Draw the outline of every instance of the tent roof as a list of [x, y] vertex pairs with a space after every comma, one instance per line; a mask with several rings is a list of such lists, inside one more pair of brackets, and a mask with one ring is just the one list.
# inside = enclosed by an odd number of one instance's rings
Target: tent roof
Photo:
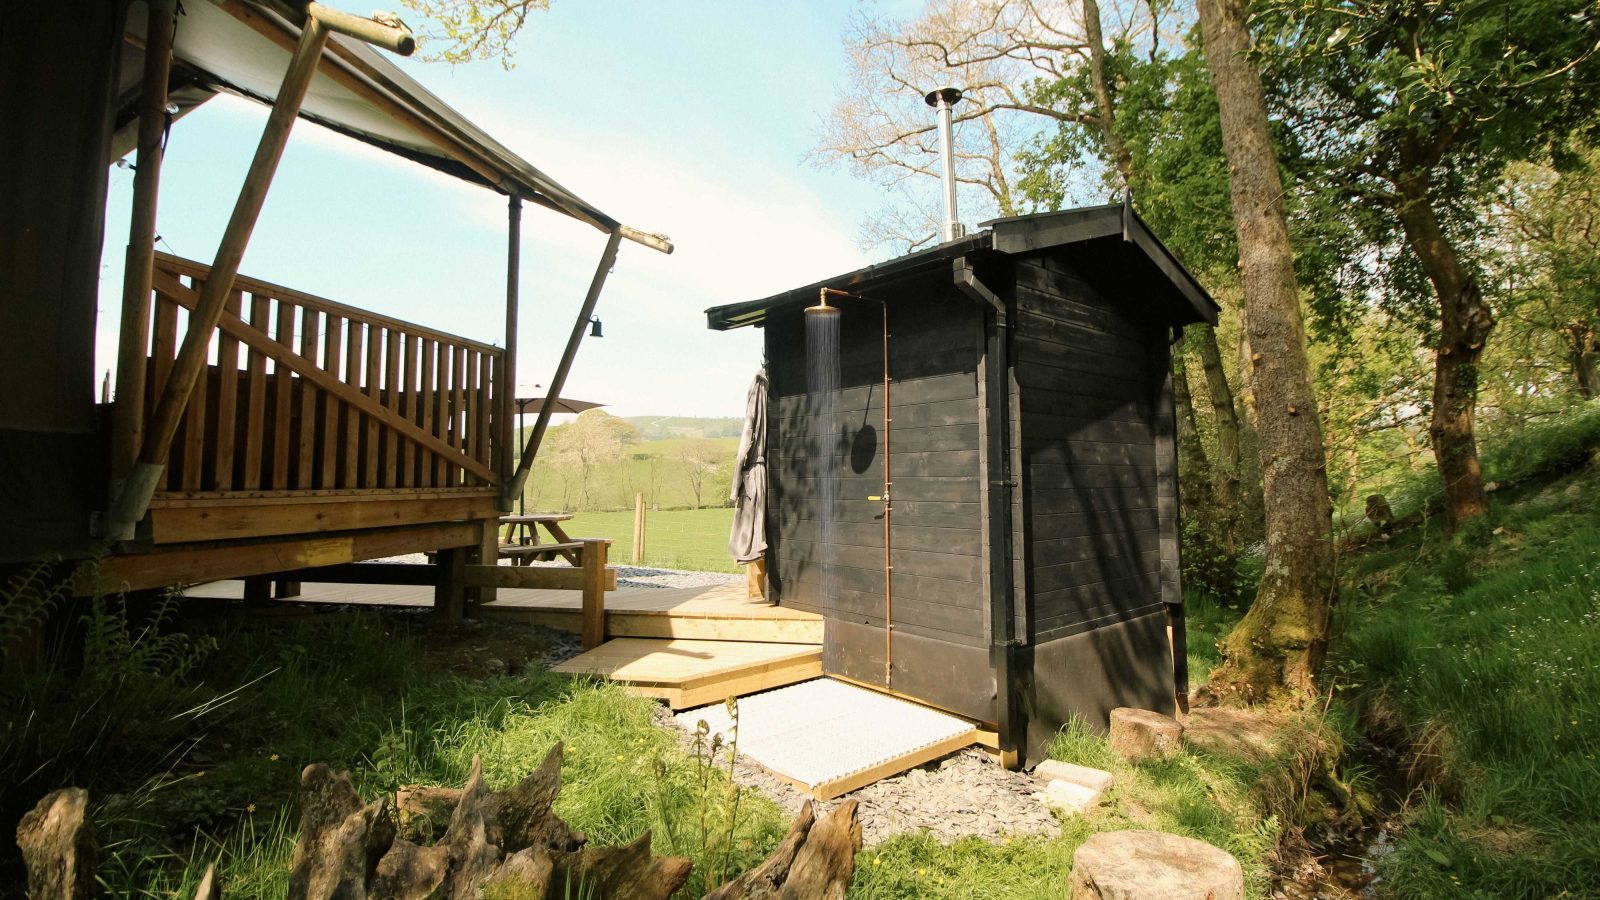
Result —
[[[299, 116], [477, 185], [546, 206], [604, 231], [622, 230], [625, 236], [670, 253], [671, 245], [663, 239], [632, 230], [572, 193], [488, 135], [366, 43], [340, 34], [331, 35]], [[300, 35], [303, 4], [279, 0], [187, 0], [177, 21], [170, 94], [181, 115], [222, 91], [271, 104]], [[112, 153], [119, 157], [132, 148], [137, 127], [136, 105], [142, 66], [145, 7], [140, 3], [130, 11], [121, 69], [120, 102]]]
[[1137, 215], [1123, 203], [1004, 218], [981, 223], [979, 231], [953, 241], [761, 299], [719, 306], [706, 310], [708, 328], [724, 330], [763, 323], [769, 310], [790, 305], [815, 303], [821, 288], [847, 289], [853, 292], [950, 265], [951, 260], [982, 252], [1018, 255], [1086, 241], [1118, 238], [1136, 250], [1138, 256], [1170, 289], [1183, 312], [1180, 323], [1204, 321], [1215, 325], [1220, 307]]

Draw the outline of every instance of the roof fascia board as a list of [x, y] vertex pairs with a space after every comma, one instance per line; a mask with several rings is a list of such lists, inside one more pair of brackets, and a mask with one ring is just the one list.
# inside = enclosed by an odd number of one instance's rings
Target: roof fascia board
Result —
[[995, 236], [994, 249], [1013, 255], [1036, 251], [1123, 233], [1120, 207], [1098, 207], [1085, 210], [1074, 210], [1037, 217], [1020, 217], [996, 220], [985, 225], [992, 228]]
[[761, 299], [717, 306], [705, 310], [708, 329], [723, 331], [761, 323], [769, 310], [789, 305], [813, 301], [823, 288], [861, 290], [915, 275], [953, 258], [992, 248], [993, 233], [986, 230], [912, 254], [869, 266]]

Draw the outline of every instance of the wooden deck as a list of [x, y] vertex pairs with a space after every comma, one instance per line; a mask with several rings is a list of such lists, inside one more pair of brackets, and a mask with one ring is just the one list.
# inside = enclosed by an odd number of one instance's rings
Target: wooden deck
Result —
[[620, 637], [554, 667], [552, 671], [576, 675], [597, 675], [620, 681], [631, 693], [665, 700], [673, 709], [689, 708], [821, 676], [821, 648], [817, 646], [718, 640], [657, 640]]
[[[652, 588], [626, 587], [606, 593], [607, 631], [612, 637], [763, 642], [784, 645], [821, 645], [824, 621], [817, 615], [746, 598], [743, 582], [699, 588]], [[581, 626], [581, 594], [575, 591], [499, 588], [496, 602], [479, 607], [484, 617], [503, 617], [578, 633]], [[296, 602], [408, 607], [432, 607], [433, 587], [409, 586], [305, 583]], [[196, 586], [187, 592], [190, 597], [235, 600], [243, 598], [243, 582], [225, 581]]]

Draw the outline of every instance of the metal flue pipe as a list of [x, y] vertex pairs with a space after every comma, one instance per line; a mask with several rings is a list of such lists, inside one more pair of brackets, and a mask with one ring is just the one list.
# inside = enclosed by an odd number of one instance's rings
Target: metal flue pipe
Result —
[[925, 103], [937, 110], [942, 169], [942, 178], [945, 195], [946, 215], [942, 230], [942, 240], [948, 242], [964, 236], [966, 232], [959, 219], [957, 202], [952, 131], [953, 105], [962, 98], [962, 91], [953, 87], [944, 87], [925, 94]]

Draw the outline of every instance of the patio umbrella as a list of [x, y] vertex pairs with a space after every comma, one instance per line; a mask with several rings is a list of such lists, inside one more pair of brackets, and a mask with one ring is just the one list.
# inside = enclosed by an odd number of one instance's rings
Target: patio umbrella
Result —
[[767, 427], [767, 374], [764, 366], [756, 375], [748, 392], [746, 415], [736, 462], [731, 497], [736, 503], [736, 512], [729, 540], [729, 553], [741, 564], [761, 558], [767, 545], [765, 534], [765, 497], [767, 482], [764, 459]]
[[[575, 414], [591, 409], [605, 406], [606, 404], [559, 397], [550, 403], [552, 413], [570, 413]], [[525, 414], [529, 412], [537, 413], [542, 410], [549, 400], [545, 397], [531, 397], [516, 399], [519, 415]]]

